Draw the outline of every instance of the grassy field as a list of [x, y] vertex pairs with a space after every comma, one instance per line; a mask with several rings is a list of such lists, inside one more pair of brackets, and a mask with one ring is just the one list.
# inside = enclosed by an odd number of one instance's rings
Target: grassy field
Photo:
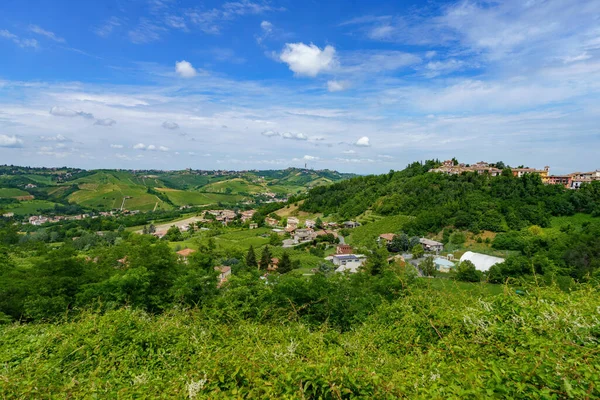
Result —
[[351, 230], [351, 234], [347, 240], [348, 243], [357, 246], [359, 245], [364, 246], [372, 245], [380, 234], [387, 233], [396, 233], [401, 230], [404, 223], [412, 217], [400, 215], [396, 216], [385, 217], [378, 219], [374, 222], [366, 224]]
[[32, 215], [41, 213], [47, 210], [54, 209], [56, 203], [44, 200], [33, 200], [31, 201], [23, 201], [16, 205], [7, 207], [7, 210], [16, 214], [17, 215]]
[[14, 188], [0, 188], [0, 198], [12, 198], [24, 196], [28, 196], [31, 194], [27, 192], [20, 189]]
[[594, 217], [588, 214], [576, 214], [572, 216], [553, 217], [551, 221], [551, 229], [559, 229], [566, 226], [570, 224], [572, 226], [576, 228], [580, 228], [583, 224], [600, 220], [600, 218]]
[[324, 214], [318, 213], [309, 213], [298, 209], [302, 202], [301, 200], [297, 205], [291, 204], [287, 206], [276, 211], [275, 214], [283, 218], [287, 218], [291, 216], [296, 217], [303, 223], [308, 219], [312, 220], [316, 220], [317, 218], [321, 218], [325, 223], [329, 220], [322, 215]]
[[226, 194], [206, 193], [191, 191], [187, 191], [165, 188], [156, 188], [156, 190], [165, 194], [173, 204], [180, 206], [185, 205], [205, 205], [216, 204], [220, 202], [227, 203], [233, 203], [243, 200], [242, 196], [232, 194], [230, 195]]
[[27, 178], [38, 183], [46, 185], [54, 185], [57, 183], [56, 182], [52, 180], [52, 176], [50, 175], [34, 174], [26, 174], [28, 175], [23, 175]]
[[263, 185], [255, 184], [247, 181], [241, 178], [236, 178], [222, 181], [208, 184], [200, 189], [204, 192], [219, 193], [262, 193], [267, 191]]

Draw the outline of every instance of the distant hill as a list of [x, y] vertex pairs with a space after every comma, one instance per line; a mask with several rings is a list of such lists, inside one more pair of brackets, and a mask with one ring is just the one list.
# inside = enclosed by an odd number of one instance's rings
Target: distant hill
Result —
[[83, 210], [94, 210], [99, 211], [124, 208], [124, 209], [145, 211], [162, 209], [166, 210], [185, 205], [233, 204], [249, 200], [264, 201], [274, 197], [281, 198], [305, 192], [310, 189], [319, 186], [329, 185], [354, 176], [328, 170], [319, 171], [291, 168], [285, 170], [221, 171], [188, 170], [176, 171], [146, 170], [85, 170], [73, 168], [36, 168], [13, 166], [0, 166], [0, 210], [25, 214], [35, 214], [60, 206], [78, 206]]

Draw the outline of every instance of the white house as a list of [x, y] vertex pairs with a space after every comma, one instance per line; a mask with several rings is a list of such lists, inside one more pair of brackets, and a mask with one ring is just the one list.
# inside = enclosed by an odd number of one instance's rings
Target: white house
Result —
[[347, 271], [352, 273], [356, 273], [361, 266], [366, 262], [366, 256], [359, 254], [337, 254], [332, 256], [331, 255], [331, 260], [336, 267], [336, 272], [343, 272]]
[[473, 263], [476, 269], [483, 272], [488, 271], [492, 266], [496, 264], [503, 263], [505, 259], [497, 257], [487, 255], [479, 253], [475, 253], [470, 251], [467, 251], [461, 256], [460, 261], [461, 263], [467, 260]]

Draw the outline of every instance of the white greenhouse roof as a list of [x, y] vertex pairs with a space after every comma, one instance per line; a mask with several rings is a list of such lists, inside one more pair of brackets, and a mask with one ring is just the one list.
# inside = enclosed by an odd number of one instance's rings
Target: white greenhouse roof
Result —
[[460, 262], [467, 260], [472, 262], [475, 266], [477, 270], [485, 272], [489, 270], [493, 265], [506, 261], [502, 258], [487, 255], [479, 253], [475, 253], [470, 251], [468, 251], [462, 255], [460, 259]]

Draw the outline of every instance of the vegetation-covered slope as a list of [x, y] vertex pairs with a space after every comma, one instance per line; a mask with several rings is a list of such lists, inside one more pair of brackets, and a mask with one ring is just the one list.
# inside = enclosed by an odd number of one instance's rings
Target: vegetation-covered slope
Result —
[[594, 182], [577, 191], [566, 189], [559, 185], [544, 185], [538, 175], [526, 175], [522, 178], [514, 178], [508, 169], [499, 178], [487, 175], [467, 174], [451, 176], [427, 172], [435, 163], [429, 162], [424, 165], [417, 163], [411, 165], [405, 170], [377, 176], [358, 177], [329, 186], [312, 189], [300, 209], [307, 211], [334, 214], [344, 219], [355, 218], [369, 209], [381, 215], [415, 215], [413, 230], [420, 232], [437, 232], [446, 225], [475, 231], [480, 230], [502, 231], [509, 229], [519, 229], [533, 224], [544, 227], [549, 225], [551, 216], [570, 215], [579, 212], [600, 214], [600, 182]]
[[[314, 325], [307, 319], [299, 296], [302, 289], [318, 290], [318, 283], [306, 288], [297, 279], [284, 282], [291, 300], [275, 297], [272, 289], [265, 285], [248, 287], [245, 282], [233, 282], [213, 308], [180, 310], [156, 316], [127, 308], [102, 314], [85, 313], [71, 321], [54, 324], [9, 325], [0, 328], [0, 393], [7, 398], [71, 397], [76, 398], [296, 398], [319, 399], [359, 398], [521, 398], [596, 398], [600, 396], [600, 358], [597, 348], [600, 335], [595, 314], [600, 305], [598, 292], [588, 287], [569, 294], [551, 288], [530, 290], [525, 296], [517, 296], [509, 286], [502, 295], [486, 297], [458, 289], [441, 294], [435, 290], [409, 284], [402, 298], [375, 307], [363, 301], [361, 306], [372, 314], [348, 331], [341, 332], [325, 320], [322, 325]], [[337, 302], [341, 293], [323, 293], [320, 301]], [[241, 303], [248, 300], [258, 310], [249, 315], [251, 308]]]

